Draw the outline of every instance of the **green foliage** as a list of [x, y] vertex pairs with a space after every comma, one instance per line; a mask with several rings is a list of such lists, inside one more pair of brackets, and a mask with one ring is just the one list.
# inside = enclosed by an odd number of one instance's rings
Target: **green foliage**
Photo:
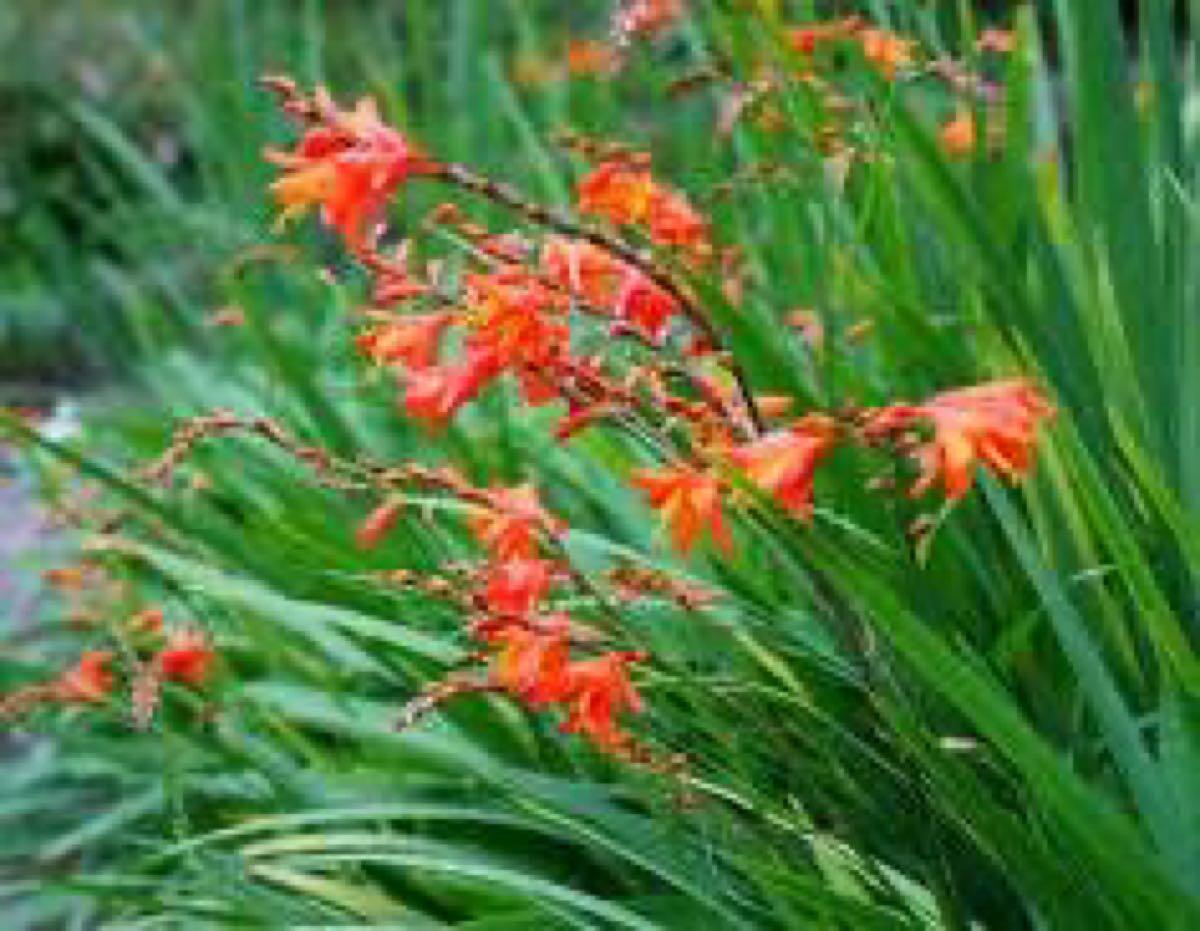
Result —
[[[0, 902], [23, 925], [108, 919], [118, 925], [699, 928], [1185, 928], [1200, 925], [1200, 672], [1196, 603], [1200, 558], [1200, 414], [1196, 413], [1197, 176], [1193, 34], [1173, 34], [1166, 4], [1145, 3], [1132, 81], [1114, 0], [1059, 0], [1044, 22], [1017, 10], [1022, 49], [1007, 67], [1003, 151], [948, 163], [933, 136], [947, 99], [898, 92], [856, 60], [845, 64], [872, 115], [870, 158], [837, 184], [811, 143], [817, 103], [808, 84], [790, 79], [778, 90], [783, 129], [748, 118], [715, 139], [723, 84], [672, 100], [665, 85], [690, 67], [716, 61], [744, 80], [763, 59], [791, 62], [779, 26], [814, 4], [700, 3], [679, 39], [633, 49], [624, 75], [523, 88], [510, 79], [512, 61], [562, 46], [570, 17], [548, 3], [295, 4], [229, 2], [129, 17], [147, 54], [167, 64], [162, 91], [184, 162], [165, 170], [129, 124], [66, 85], [44, 90], [77, 134], [101, 195], [71, 205], [85, 234], [47, 294], [73, 308], [94, 294], [111, 310], [102, 337], [137, 361], [121, 404], [95, 414], [78, 449], [27, 436], [36, 461], [99, 480], [132, 521], [101, 556], [143, 602], [216, 632], [225, 662], [211, 716], [195, 694], [171, 689], [151, 733], [132, 733], [125, 710], [35, 717], [40, 737], [0, 770]], [[1032, 479], [1015, 491], [986, 479], [916, 547], [905, 531], [928, 504], [863, 491], [879, 463], [841, 452], [821, 475], [813, 527], [756, 503], [739, 523], [736, 554], [667, 555], [620, 473], [645, 454], [607, 434], [557, 446], [538, 415], [489, 397], [436, 440], [396, 416], [393, 393], [351, 357], [346, 321], [363, 288], [323, 237], [303, 234], [304, 251], [334, 264], [337, 282], [314, 281], [311, 261], [244, 263], [244, 249], [269, 240], [261, 148], [284, 131], [254, 80], [265, 69], [379, 97], [389, 115], [442, 157], [475, 165], [548, 202], [568, 202], [572, 163], [545, 141], [565, 125], [653, 150], [656, 170], [700, 198], [729, 180], [730, 196], [710, 203], [719, 241], [741, 246], [753, 283], [736, 309], [711, 281], [695, 283], [759, 392], [791, 395], [798, 406], [883, 403], [1021, 371], [1043, 378], [1060, 408]], [[355, 551], [352, 532], [372, 502], [317, 485], [310, 472], [256, 439], [212, 440], [191, 460], [205, 487], [147, 491], [128, 476], [168, 442], [173, 420], [221, 407], [277, 419], [312, 444], [387, 460], [455, 461], [476, 478], [533, 479], [572, 526], [567, 553], [587, 573], [633, 559], [707, 584], [721, 597], [699, 612], [652, 600], [622, 609], [623, 630], [655, 657], [645, 682], [648, 733], [691, 761], [685, 784], [620, 766], [500, 698], [468, 698], [404, 734], [393, 727], [397, 707], [464, 656], [453, 612], [372, 581], [375, 568], [431, 569], [471, 552], [463, 538], [414, 508], [376, 554]], [[867, 3], [868, 9], [937, 49], [970, 49], [971, 10], [935, 17], [933, 3]], [[41, 644], [16, 643], [0, 672], [13, 685], [72, 640], [51, 623]], [[780, 333], [793, 307], [817, 307], [827, 327], [822, 353]], [[444, 192], [414, 185], [396, 217], [409, 231]], [[205, 327], [206, 314], [231, 303], [246, 312], [242, 329]], [[514, 218], [474, 202], [469, 212], [500, 229]], [[1050, 29], [1061, 45], [1061, 74], [1046, 64]], [[853, 338], [860, 319], [874, 323], [869, 342]], [[580, 13], [575, 33], [603, 27]]]

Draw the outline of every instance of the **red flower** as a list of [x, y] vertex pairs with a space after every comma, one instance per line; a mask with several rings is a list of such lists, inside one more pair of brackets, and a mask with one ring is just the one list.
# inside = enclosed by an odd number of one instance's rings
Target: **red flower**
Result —
[[710, 251], [707, 222], [690, 204], [683, 195], [658, 184], [649, 171], [622, 160], [611, 160], [602, 163], [580, 182], [578, 191], [580, 211], [603, 217], [618, 225], [639, 225], [646, 228], [652, 240], [660, 245], [681, 247], [703, 255]]
[[100, 703], [113, 691], [114, 677], [108, 667], [113, 655], [108, 651], [87, 651], [81, 656], [76, 665], [62, 674], [57, 682], [56, 689], [58, 699], [65, 702]]
[[615, 311], [618, 318], [643, 333], [652, 341], [660, 343], [664, 336], [670, 319], [679, 309], [676, 300], [645, 275], [634, 269], [627, 269], [621, 288], [616, 300]]
[[547, 278], [574, 296], [581, 299], [595, 309], [607, 310], [612, 306], [628, 268], [607, 251], [584, 240], [573, 240], [553, 235], [547, 239], [541, 254], [541, 269]]
[[816, 468], [833, 446], [837, 431], [832, 420], [822, 415], [808, 415], [785, 430], [777, 431], [731, 451], [731, 460], [745, 472], [751, 481], [774, 496], [785, 509], [802, 518], [811, 517], [812, 507], [813, 480]]
[[172, 633], [166, 645], [157, 655], [156, 664], [163, 679], [169, 681], [174, 681], [197, 687], [201, 686], [208, 677], [212, 665], [215, 659], [215, 653], [206, 635], [197, 629], [184, 628]]
[[641, 470], [633, 476], [632, 483], [646, 494], [652, 507], [661, 512], [664, 523], [669, 528], [674, 546], [680, 552], [685, 554], [691, 550], [702, 531], [707, 528], [713, 540], [726, 552], [732, 550], [732, 540], [723, 519], [720, 482], [712, 475], [683, 465], [659, 470]]
[[628, 736], [619, 730], [615, 717], [622, 711], [639, 712], [642, 708], [642, 701], [629, 679], [628, 664], [645, 660], [645, 654], [634, 652], [612, 652], [590, 660], [571, 663], [566, 671], [566, 698], [571, 704], [569, 716], [562, 726], [563, 732], [584, 734], [602, 748], [618, 750], [628, 742]]
[[649, 218], [649, 229], [651, 240], [661, 245], [679, 247], [705, 257], [710, 250], [708, 224], [683, 195], [657, 186], [651, 202]]
[[488, 492], [489, 505], [478, 508], [469, 520], [469, 528], [476, 539], [496, 560], [536, 559], [539, 531], [557, 532], [557, 524], [540, 505], [536, 489], [531, 485], [522, 485], [512, 488], [496, 489]]
[[448, 313], [433, 313], [400, 317], [382, 322], [357, 335], [356, 344], [359, 350], [377, 364], [400, 365], [410, 369], [422, 369], [432, 367], [437, 360], [441, 334], [453, 319], [453, 315]]
[[351, 112], [333, 111], [326, 124], [307, 130], [293, 153], [268, 153], [268, 159], [283, 168], [284, 174], [270, 187], [282, 209], [279, 221], [284, 222], [305, 212], [310, 206], [320, 205], [325, 223], [340, 231], [352, 248], [362, 245], [371, 225], [378, 220], [391, 196], [411, 175], [431, 172], [433, 165], [401, 135], [382, 121], [373, 101], [364, 98]]
[[550, 589], [553, 578], [553, 565], [550, 561], [534, 558], [515, 558], [488, 567], [483, 598], [488, 609], [501, 615], [524, 616], [533, 610], [541, 601]]
[[921, 475], [911, 491], [914, 496], [923, 493], [940, 480], [950, 501], [960, 499], [972, 487], [974, 463], [979, 459], [994, 472], [1010, 480], [1017, 480], [1031, 469], [1037, 429], [1041, 422], [1053, 416], [1054, 409], [1034, 385], [1023, 379], [1010, 379], [942, 393], [919, 405], [895, 405], [870, 413], [864, 428], [869, 438], [906, 431], [919, 421], [927, 421], [933, 425], [933, 439], [917, 448], [915, 456], [921, 467]]
[[467, 276], [467, 304], [470, 309], [469, 318], [474, 330], [471, 336], [472, 345], [485, 347], [493, 353], [501, 366], [517, 368], [518, 372], [550, 366], [568, 352], [569, 328], [559, 315], [564, 310], [558, 296], [522, 267], [510, 266], [492, 274]]
[[562, 615], [549, 619], [543, 627], [535, 629], [514, 625], [503, 628], [494, 639], [501, 647], [496, 657], [492, 673], [496, 683], [532, 706], [565, 700], [568, 693], [569, 645], [567, 633], [569, 621]]
[[445, 423], [459, 408], [476, 397], [485, 385], [499, 374], [500, 368], [495, 352], [487, 349], [475, 349], [468, 352], [464, 360], [454, 365], [412, 370], [405, 374], [404, 408], [410, 416], [439, 425]]
[[583, 212], [603, 217], [615, 224], [644, 224], [648, 220], [656, 185], [649, 171], [634, 166], [625, 161], [604, 161], [579, 183], [578, 192], [579, 209]]

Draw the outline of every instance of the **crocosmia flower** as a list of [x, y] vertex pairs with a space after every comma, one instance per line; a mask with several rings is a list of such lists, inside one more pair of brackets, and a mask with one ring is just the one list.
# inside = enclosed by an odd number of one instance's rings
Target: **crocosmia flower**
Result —
[[679, 309], [677, 301], [669, 294], [643, 274], [635, 269], [628, 269], [616, 298], [614, 309], [618, 319], [646, 335], [652, 342], [659, 343], [664, 337], [669, 321]]
[[106, 651], [87, 651], [81, 656], [76, 665], [62, 674], [57, 683], [57, 697], [65, 702], [96, 703], [104, 701], [112, 691], [115, 679], [109, 668], [113, 653]]
[[383, 365], [398, 365], [408, 369], [422, 369], [431, 367], [436, 363], [441, 335], [454, 318], [450, 313], [430, 313], [395, 317], [376, 324], [358, 335], [355, 342], [359, 350], [373, 362]]
[[285, 222], [318, 205], [326, 223], [340, 232], [352, 247], [360, 246], [382, 214], [388, 200], [410, 176], [433, 171], [433, 164], [401, 134], [383, 122], [373, 101], [365, 98], [351, 112], [339, 112], [329, 102], [330, 120], [307, 131], [291, 153], [269, 152], [267, 158], [283, 169], [283, 174], [270, 188], [281, 208], [280, 222]]
[[156, 656], [156, 664], [163, 679], [197, 687], [202, 686], [208, 677], [215, 659], [215, 653], [207, 636], [201, 631], [191, 628], [183, 628], [173, 632], [164, 647]]
[[1054, 408], [1033, 384], [1023, 379], [1010, 379], [944, 392], [919, 405], [893, 405], [869, 414], [865, 427], [866, 435], [876, 437], [906, 432], [920, 424], [932, 425], [933, 439], [916, 447], [915, 456], [922, 472], [912, 490], [913, 495], [920, 495], [940, 481], [949, 500], [962, 498], [973, 485], [975, 463], [980, 462], [995, 473], [1009, 480], [1018, 480], [1032, 469], [1037, 427], [1054, 415]]
[[775, 497], [784, 508], [798, 517], [809, 518], [812, 512], [813, 480], [817, 466], [833, 447], [836, 437], [835, 425], [830, 418], [820, 415], [809, 415], [786, 429], [773, 432], [748, 444], [736, 448], [729, 454], [733, 462], [743, 470], [752, 482]]
[[548, 530], [554, 533], [559, 526], [542, 507], [535, 488], [527, 484], [511, 488], [494, 489], [488, 493], [488, 505], [478, 507], [469, 522], [469, 528], [480, 545], [496, 559], [504, 560], [537, 558], [539, 531]]
[[424, 420], [435, 426], [442, 425], [465, 404], [474, 399], [488, 383], [499, 375], [502, 369], [495, 353], [488, 349], [473, 349], [462, 360], [452, 364], [408, 371], [405, 376], [404, 410], [412, 417]]
[[549, 591], [553, 577], [553, 564], [547, 560], [532, 558], [518, 558], [508, 560], [492, 565], [487, 572], [483, 598], [488, 610], [504, 615], [523, 616], [531, 612]]
[[611, 160], [602, 163], [580, 182], [578, 190], [578, 206], [582, 212], [602, 217], [617, 225], [637, 225], [645, 228], [653, 241], [660, 245], [680, 248], [699, 256], [706, 256], [710, 251], [708, 223], [691, 205], [685, 196], [658, 183], [647, 169], [626, 160]]
[[545, 628], [535, 629], [513, 625], [502, 630], [494, 637], [500, 648], [495, 661], [493, 676], [498, 684], [532, 706], [562, 701], [568, 693], [568, 680], [569, 646], [565, 618], [551, 618]]
[[638, 652], [612, 652], [596, 658], [572, 663], [567, 671], [567, 686], [570, 712], [562, 727], [563, 732], [583, 734], [604, 749], [618, 750], [627, 743], [628, 737], [618, 728], [617, 715], [625, 711], [636, 713], [642, 709], [642, 700], [629, 679], [628, 665], [645, 660], [645, 655]]
[[634, 474], [632, 484], [645, 493], [651, 507], [660, 512], [664, 524], [669, 530], [673, 544], [680, 553], [689, 553], [705, 529], [720, 547], [727, 551], [732, 550], [732, 541], [723, 516], [720, 484], [717, 478], [707, 473], [684, 465], [656, 470], [643, 470]]

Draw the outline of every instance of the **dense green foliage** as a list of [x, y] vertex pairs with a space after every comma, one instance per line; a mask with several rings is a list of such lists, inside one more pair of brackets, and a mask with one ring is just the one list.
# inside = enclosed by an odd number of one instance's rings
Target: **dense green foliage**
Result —
[[[635, 48], [623, 74], [523, 87], [511, 80], [514, 62], [556, 55], [570, 32], [601, 34], [603, 16], [520, 2], [228, 3], [127, 14], [144, 111], [118, 83], [122, 115], [67, 84], [41, 86], [33, 99], [68, 121], [87, 189], [29, 214], [19, 265], [5, 259], [4, 276], [87, 321], [100, 353], [118, 348], [134, 370], [75, 446], [29, 443], [49, 483], [78, 468], [127, 519], [100, 558], [131, 585], [114, 614], [155, 603], [216, 633], [224, 661], [215, 717], [197, 720], [198, 697], [173, 689], [150, 733], [133, 732], [124, 711], [38, 714], [28, 726], [46, 735], [0, 770], [0, 907], [27, 925], [107, 918], [117, 925], [700, 928], [1183, 928], [1200, 926], [1200, 463], [1196, 81], [1193, 37], [1173, 32], [1167, 3], [1145, 2], [1138, 48], [1125, 48], [1113, 0], [1058, 0], [1042, 22], [1014, 13], [1025, 46], [1008, 64], [1003, 153], [949, 163], [933, 136], [951, 106], [942, 95], [902, 93], [857, 64], [856, 92], [871, 100], [870, 159], [836, 185], [810, 143], [814, 101], [801, 81], [781, 89], [782, 128], [743, 119], [726, 140], [714, 132], [723, 83], [674, 98], [670, 81], [714, 60], [748, 80], [757, 61], [786, 55], [779, 26], [803, 20], [813, 4], [704, 2], [669, 43]], [[906, 529], [931, 504], [865, 492], [874, 464], [841, 452], [821, 475], [811, 528], [764, 505], [740, 521], [736, 553], [673, 557], [652, 534], [653, 519], [619, 478], [640, 453], [599, 430], [566, 447], [547, 434], [543, 416], [489, 395], [435, 440], [396, 414], [393, 383], [373, 378], [353, 355], [347, 319], [364, 289], [325, 234], [300, 232], [301, 258], [245, 263], [245, 249], [271, 239], [261, 148], [285, 132], [255, 80], [263, 69], [378, 97], [389, 115], [442, 157], [471, 163], [547, 202], [567, 205], [577, 164], [548, 141], [563, 127], [653, 150], [656, 169], [712, 211], [718, 241], [742, 246], [753, 284], [736, 310], [709, 281], [697, 284], [759, 391], [795, 397], [798, 407], [889, 401], [1023, 371], [1044, 380], [1060, 409], [1031, 480], [1014, 490], [987, 478], [915, 548]], [[317, 486], [305, 469], [253, 438], [210, 442], [194, 457], [207, 485], [164, 493], [129, 478], [168, 442], [173, 421], [218, 407], [269, 416], [336, 453], [457, 463], [480, 481], [531, 479], [572, 527], [566, 549], [585, 572], [632, 559], [705, 582], [722, 596], [702, 612], [651, 601], [624, 610], [626, 631], [651, 653], [644, 731], [691, 760], [687, 799], [672, 780], [620, 766], [507, 701], [463, 700], [409, 732], [394, 731], [395, 709], [461, 657], [457, 618], [437, 604], [372, 582], [371, 569], [432, 567], [470, 552], [462, 536], [414, 512], [375, 554], [356, 550], [352, 533], [371, 503]], [[864, 3], [876, 19], [956, 54], [973, 46], [969, 4]], [[82, 638], [51, 615], [33, 643], [26, 632], [0, 659], [0, 684], [16, 685], [74, 655]], [[827, 329], [822, 353], [780, 334], [796, 306], [818, 308]], [[414, 185], [396, 212], [414, 222], [446, 192]], [[180, 154], [171, 166], [155, 159], [146, 126], [158, 126]], [[245, 311], [243, 328], [206, 326], [208, 313], [229, 304]], [[514, 218], [463, 199], [470, 214], [501, 230]], [[1041, 37], [1053, 28], [1061, 72], [1048, 71]], [[333, 265], [336, 283], [314, 275], [318, 259]]]

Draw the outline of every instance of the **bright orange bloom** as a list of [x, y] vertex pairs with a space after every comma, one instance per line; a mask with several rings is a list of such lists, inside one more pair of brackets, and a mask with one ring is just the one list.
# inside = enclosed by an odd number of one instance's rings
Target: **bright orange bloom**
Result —
[[489, 349], [473, 349], [468, 352], [465, 359], [453, 365], [409, 370], [405, 376], [404, 407], [409, 416], [427, 421], [436, 426], [443, 424], [462, 406], [475, 398], [485, 385], [497, 376], [501, 370], [496, 354]]
[[686, 466], [676, 466], [658, 470], [641, 470], [633, 475], [632, 484], [646, 494], [651, 507], [661, 512], [663, 522], [670, 531], [673, 544], [678, 551], [685, 554], [691, 551], [701, 533], [707, 528], [713, 540], [726, 552], [732, 550], [732, 540], [723, 518], [720, 481], [713, 476]]
[[583, 212], [603, 217], [616, 224], [643, 224], [648, 221], [656, 186], [654, 179], [649, 171], [620, 160], [604, 161], [579, 182], [578, 199], [579, 209]]
[[488, 609], [501, 615], [524, 616], [533, 610], [547, 594], [551, 586], [554, 572], [553, 562], [535, 558], [518, 558], [503, 561], [490, 567], [486, 577], [483, 599]]
[[704, 255], [711, 251], [707, 221], [693, 208], [685, 196], [657, 183], [649, 171], [622, 160], [611, 160], [602, 163], [579, 183], [579, 208], [582, 212], [604, 217], [615, 224], [639, 225], [646, 228], [652, 240], [660, 245], [679, 247]]
[[708, 223], [692, 206], [682, 194], [658, 186], [651, 203], [649, 221], [651, 239], [661, 245], [678, 247], [705, 255], [710, 251]]
[[644, 274], [634, 269], [628, 269], [616, 299], [614, 308], [617, 318], [643, 333], [653, 342], [661, 343], [670, 320], [679, 309], [678, 302]]
[[776, 431], [731, 451], [731, 460], [744, 471], [752, 482], [775, 497], [783, 507], [796, 516], [807, 519], [812, 514], [813, 480], [817, 466], [833, 447], [836, 440], [836, 426], [829, 417], [814, 414], [802, 418], [786, 430]]
[[567, 697], [571, 704], [569, 716], [562, 726], [563, 732], [583, 734], [604, 749], [617, 750], [625, 746], [629, 738], [617, 725], [616, 716], [623, 711], [636, 713], [642, 710], [642, 700], [630, 681], [628, 671], [629, 664], [646, 660], [645, 654], [637, 652], [610, 652], [594, 659], [571, 663], [567, 670]]
[[866, 28], [858, 33], [864, 56], [888, 81], [894, 79], [898, 70], [909, 66], [913, 63], [914, 57], [913, 53], [916, 43], [912, 40], [902, 38], [886, 30], [875, 28]]
[[506, 266], [495, 273], [467, 275], [467, 303], [473, 332], [471, 339], [474, 345], [488, 347], [502, 367], [543, 367], [549, 365], [566, 353], [569, 341], [569, 329], [560, 316], [563, 309], [561, 298], [525, 269], [518, 266]]
[[537, 557], [539, 531], [558, 532], [558, 524], [541, 506], [536, 489], [530, 484], [515, 487], [494, 489], [488, 492], [488, 506], [478, 507], [469, 520], [469, 528], [481, 546], [498, 560], [532, 559]]
[[569, 643], [567, 632], [569, 623], [563, 614], [545, 620], [545, 626], [538, 629], [512, 625], [500, 631], [494, 640], [500, 645], [493, 670], [493, 676], [497, 684], [511, 692], [532, 706], [562, 701], [568, 693]]
[[613, 30], [616, 35], [622, 37], [649, 37], [657, 34], [674, 25], [684, 14], [683, 0], [622, 0], [618, 4], [613, 20]]
[[940, 479], [949, 500], [956, 500], [965, 495], [973, 483], [973, 469], [977, 460], [1002, 477], [1014, 481], [1028, 473], [1032, 466], [1036, 431], [1041, 422], [1054, 416], [1054, 408], [1034, 385], [1023, 379], [1010, 379], [942, 393], [920, 405], [894, 405], [871, 413], [864, 428], [868, 436], [881, 436], [909, 430], [917, 422], [925, 421], [933, 425], [933, 438], [918, 448], [915, 455], [921, 467], [921, 475], [911, 491], [914, 496], [922, 494]]
[[404, 506], [401, 500], [393, 497], [386, 500], [374, 509], [359, 526], [356, 532], [356, 542], [359, 548], [365, 550], [373, 549], [393, 528], [401, 515]]
[[970, 112], [964, 111], [943, 126], [940, 131], [939, 138], [943, 151], [951, 158], [962, 158], [970, 155], [975, 151], [977, 144], [977, 131], [974, 117]]
[[424, 369], [433, 366], [437, 360], [441, 334], [454, 318], [451, 313], [432, 313], [405, 316], [387, 320], [369, 328], [358, 335], [355, 341], [359, 350], [376, 364], [387, 365], [400, 365], [409, 369]]
[[195, 687], [202, 686], [208, 677], [215, 658], [215, 653], [207, 636], [201, 631], [191, 628], [185, 628], [173, 631], [166, 645], [157, 655], [155, 662], [163, 679], [182, 683]]
[[327, 124], [308, 129], [292, 153], [269, 152], [266, 157], [284, 170], [283, 175], [271, 185], [271, 190], [281, 207], [280, 222], [285, 222], [304, 213], [311, 206], [321, 206], [324, 222], [339, 231], [353, 247], [361, 246], [371, 226], [382, 214], [388, 200], [409, 177], [431, 171], [434, 165], [401, 135], [382, 121], [373, 100], [364, 99], [350, 112], [337, 111]]
[[607, 251], [586, 241], [553, 236], [546, 240], [540, 258], [541, 270], [547, 279], [597, 309], [609, 309], [615, 299], [627, 267]]
[[108, 651], [86, 651], [80, 658], [75, 666], [63, 673], [56, 683], [56, 694], [59, 700], [66, 702], [97, 703], [104, 701], [111, 692], [114, 685], [114, 676], [108, 668], [112, 658], [112, 653]]

